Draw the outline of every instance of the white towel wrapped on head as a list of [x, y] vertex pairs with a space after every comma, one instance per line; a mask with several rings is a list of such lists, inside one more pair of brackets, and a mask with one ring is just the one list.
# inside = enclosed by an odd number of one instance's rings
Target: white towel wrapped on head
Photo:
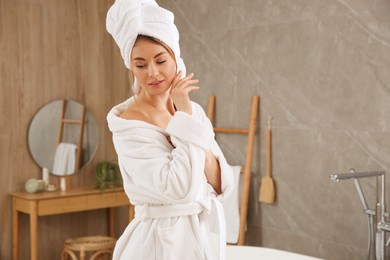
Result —
[[[125, 66], [130, 70], [130, 55], [138, 35], [150, 36], [163, 42], [171, 49], [175, 56], [176, 62], [178, 66], [178, 70], [182, 70], [182, 77], [184, 77], [186, 73], [185, 65], [181, 57], [179, 41], [179, 33], [175, 24], [174, 23], [174, 14], [168, 10], [161, 7], [153, 0], [116, 0], [107, 13], [106, 22], [106, 29], [112, 36], [120, 49]], [[138, 83], [135, 80], [134, 84], [135, 94], [139, 91]]]

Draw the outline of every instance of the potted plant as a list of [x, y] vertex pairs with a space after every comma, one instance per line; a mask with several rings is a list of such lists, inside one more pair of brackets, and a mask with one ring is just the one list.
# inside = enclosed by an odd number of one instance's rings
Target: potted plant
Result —
[[122, 180], [121, 175], [118, 164], [105, 161], [102, 161], [97, 164], [95, 168], [95, 184], [96, 188], [98, 188], [102, 191], [103, 191], [107, 188], [114, 188], [122, 186]]

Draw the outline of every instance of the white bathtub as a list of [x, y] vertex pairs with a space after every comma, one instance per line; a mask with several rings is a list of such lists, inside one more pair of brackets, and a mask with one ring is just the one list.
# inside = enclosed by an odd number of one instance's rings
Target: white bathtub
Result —
[[241, 246], [227, 246], [226, 255], [226, 260], [319, 260], [319, 258], [312, 257], [280, 250], [268, 248], [261, 247]]

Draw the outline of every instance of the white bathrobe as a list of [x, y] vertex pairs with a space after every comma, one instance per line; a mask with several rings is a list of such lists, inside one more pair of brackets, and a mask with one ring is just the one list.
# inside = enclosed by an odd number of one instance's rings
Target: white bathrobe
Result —
[[[118, 155], [118, 161], [122, 174], [125, 191], [131, 202], [135, 207], [135, 216], [119, 239], [115, 248], [113, 259], [127, 260], [131, 259], [138, 260], [190, 260], [213, 259], [224, 260], [226, 239], [225, 226], [223, 210], [219, 201], [228, 195], [233, 188], [234, 179], [232, 171], [214, 138], [212, 126], [200, 105], [192, 102], [192, 116], [180, 111], [176, 112], [165, 130], [149, 123], [137, 120], [127, 120], [119, 117], [120, 113], [126, 109], [134, 101], [134, 97], [114, 107], [107, 116], [109, 127], [113, 134], [113, 142]], [[204, 171], [205, 163], [205, 156], [208, 149], [217, 157], [221, 168], [222, 194], [217, 196], [214, 190], [207, 182]], [[218, 234], [217, 245], [214, 241], [212, 233]]]

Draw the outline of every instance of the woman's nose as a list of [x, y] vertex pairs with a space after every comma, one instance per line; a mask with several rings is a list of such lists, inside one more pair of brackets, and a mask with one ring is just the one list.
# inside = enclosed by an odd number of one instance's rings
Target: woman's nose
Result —
[[148, 67], [148, 75], [149, 77], [153, 77], [157, 75], [158, 75], [158, 69], [155, 64], [150, 64]]

